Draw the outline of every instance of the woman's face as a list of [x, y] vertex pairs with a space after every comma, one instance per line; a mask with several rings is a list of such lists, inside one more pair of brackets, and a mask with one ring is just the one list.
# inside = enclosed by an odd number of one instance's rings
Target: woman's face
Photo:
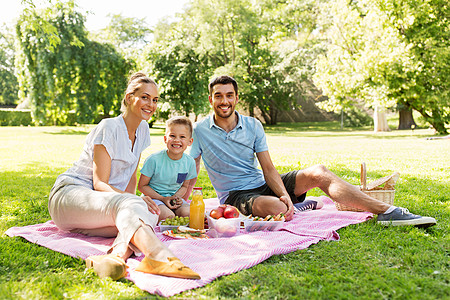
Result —
[[127, 100], [128, 104], [127, 108], [128, 112], [144, 120], [148, 121], [157, 109], [157, 104], [159, 97], [159, 92], [157, 86], [153, 84], [149, 83], [144, 83], [133, 93], [129, 95]]

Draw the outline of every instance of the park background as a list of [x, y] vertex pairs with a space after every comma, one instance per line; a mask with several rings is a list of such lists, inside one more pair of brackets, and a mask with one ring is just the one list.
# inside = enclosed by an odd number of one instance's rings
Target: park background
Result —
[[[396, 128], [403, 129], [430, 126], [439, 134], [447, 134], [450, 117], [449, 89], [449, 1], [375, 0], [354, 1], [340, 0], [289, 0], [279, 1], [257, 0], [231, 0], [227, 1], [205, 0], [186, 1], [181, 11], [172, 16], [154, 20], [151, 6], [133, 8], [147, 12], [148, 18], [130, 17], [115, 13], [108, 15], [109, 21], [103, 28], [88, 30], [85, 25], [89, 13], [73, 1], [43, 0], [22, 0], [22, 12], [15, 21], [2, 26], [0, 32], [0, 105], [31, 109], [31, 113], [0, 111], [0, 125], [69, 125], [98, 123], [100, 119], [118, 114], [127, 78], [131, 71], [141, 70], [155, 78], [161, 88], [161, 106], [154, 119], [165, 119], [171, 114], [184, 114], [196, 118], [209, 114], [206, 85], [214, 75], [226, 73], [235, 77], [240, 84], [240, 110], [270, 125], [285, 122], [340, 120], [342, 126], [361, 126], [373, 124], [377, 132], [389, 130], [383, 111], [399, 114], [399, 122]], [[147, 19], [152, 20], [152, 27], [147, 24]]]
[[[100, 280], [90, 271], [85, 271], [81, 261], [3, 234], [9, 227], [36, 224], [50, 219], [47, 210], [47, 195], [57, 175], [65, 171], [80, 153], [87, 133], [103, 118], [117, 115], [129, 73], [141, 69], [157, 80], [161, 91], [159, 110], [150, 124], [153, 143], [144, 156], [163, 148], [164, 120], [175, 114], [189, 115], [194, 121], [210, 113], [206, 86], [212, 76], [225, 73], [236, 77], [240, 85], [240, 112], [258, 117], [265, 126], [274, 163], [280, 172], [322, 163], [353, 184], [359, 184], [359, 163], [366, 160], [371, 180], [399, 171], [402, 175], [396, 193], [396, 203], [418, 213], [435, 217], [439, 224], [426, 230], [414, 228], [381, 228], [373, 221], [339, 230], [341, 241], [337, 243], [320, 243], [306, 250], [272, 258], [253, 268], [222, 278], [203, 288], [179, 295], [186, 298], [327, 298], [440, 299], [449, 297], [449, 242], [450, 160], [448, 139], [426, 140], [431, 136], [445, 138], [449, 127], [449, 10], [447, 1], [377, 0], [351, 1], [270, 1], [266, 0], [188, 1], [180, 13], [149, 26], [144, 19], [114, 13], [102, 29], [88, 30], [85, 25], [86, 12], [71, 1], [38, 1], [24, 0], [22, 13], [13, 26], [3, 25], [0, 30], [0, 104], [8, 108], [0, 110], [1, 207], [0, 298], [140, 298], [149, 296], [129, 282]], [[208, 197], [216, 196], [203, 169], [198, 179]], [[312, 190], [311, 195], [322, 195], [319, 191]]]

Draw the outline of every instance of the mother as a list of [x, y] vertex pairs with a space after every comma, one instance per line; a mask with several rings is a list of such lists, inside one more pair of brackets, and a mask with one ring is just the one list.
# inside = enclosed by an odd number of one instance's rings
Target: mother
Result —
[[159, 208], [148, 196], [136, 197], [137, 169], [142, 151], [150, 145], [150, 136], [147, 122], [156, 110], [159, 94], [157, 83], [142, 73], [136, 73], [131, 76], [122, 103], [121, 116], [102, 120], [88, 135], [80, 158], [71, 168], [57, 178], [49, 197], [49, 211], [53, 221], [60, 229], [92, 236], [116, 237], [108, 255], [94, 256], [86, 258], [86, 265], [93, 268], [100, 277], [110, 277], [115, 280], [127, 275], [125, 260], [134, 252], [141, 252], [146, 256], [135, 270], [160, 275], [198, 280], [200, 276], [182, 263], [174, 255], [156, 236], [153, 229], [158, 220]]

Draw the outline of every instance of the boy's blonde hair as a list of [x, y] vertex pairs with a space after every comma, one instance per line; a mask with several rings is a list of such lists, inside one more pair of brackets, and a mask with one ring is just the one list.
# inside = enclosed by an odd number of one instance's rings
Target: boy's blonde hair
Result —
[[174, 125], [183, 125], [187, 127], [189, 131], [191, 138], [192, 136], [193, 130], [193, 126], [191, 120], [188, 118], [184, 116], [175, 116], [166, 121], [166, 128], [168, 128]]

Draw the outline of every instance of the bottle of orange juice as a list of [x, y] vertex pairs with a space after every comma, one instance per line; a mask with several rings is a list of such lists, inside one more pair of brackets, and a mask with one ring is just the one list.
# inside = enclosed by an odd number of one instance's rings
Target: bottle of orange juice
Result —
[[205, 207], [203, 200], [202, 188], [200, 187], [194, 187], [194, 189], [192, 195], [192, 200], [190, 204], [190, 214], [189, 227], [191, 228], [203, 230], [204, 229]]

